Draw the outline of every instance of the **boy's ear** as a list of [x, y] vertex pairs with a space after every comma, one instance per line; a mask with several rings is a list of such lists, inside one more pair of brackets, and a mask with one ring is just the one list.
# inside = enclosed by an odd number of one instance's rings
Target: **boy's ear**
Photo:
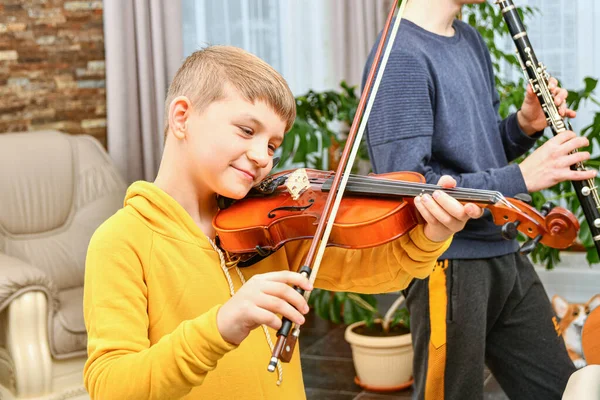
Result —
[[169, 125], [172, 132], [178, 139], [183, 139], [187, 134], [188, 120], [191, 110], [191, 101], [185, 96], [179, 96], [172, 100], [169, 109]]
[[588, 301], [587, 305], [590, 312], [600, 305], [600, 294], [598, 294], [594, 296]]
[[569, 304], [566, 300], [561, 297], [555, 294], [552, 298], [552, 305], [556, 314], [559, 318], [563, 318], [565, 315], [568, 309]]

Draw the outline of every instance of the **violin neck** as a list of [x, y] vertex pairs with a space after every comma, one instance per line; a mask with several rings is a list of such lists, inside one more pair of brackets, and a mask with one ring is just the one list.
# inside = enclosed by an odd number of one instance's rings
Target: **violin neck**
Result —
[[[422, 195], [427, 194], [432, 195], [434, 191], [441, 190], [462, 203], [474, 202], [482, 204], [495, 204], [503, 198], [499, 192], [473, 189], [455, 188], [450, 189], [435, 185], [412, 182], [390, 180], [365, 176], [353, 176], [349, 178], [345, 191], [348, 194], [392, 198], [396, 197], [400, 198], [405, 197], [413, 198]], [[329, 191], [331, 187], [332, 179], [328, 179], [321, 187], [321, 191]]]

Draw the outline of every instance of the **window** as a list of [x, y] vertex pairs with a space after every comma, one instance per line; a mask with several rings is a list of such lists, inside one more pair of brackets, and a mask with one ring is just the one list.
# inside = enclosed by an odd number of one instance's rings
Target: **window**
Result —
[[227, 0], [223, 1], [199, 0], [183, 0], [184, 40], [184, 56], [207, 44], [227, 44], [243, 48], [257, 55], [279, 70], [281, 69], [281, 35], [279, 28], [280, 2], [276, 0]]
[[321, 90], [335, 88], [338, 84], [337, 79], [332, 72], [331, 52], [327, 50], [328, 45], [327, 22], [328, 9], [327, 2], [318, 0], [182, 0], [184, 45], [184, 57], [205, 45], [226, 44], [241, 47], [265, 60], [283, 75], [295, 95], [304, 94], [308, 89]]
[[[576, 1], [568, 0], [519, 0], [518, 5], [523, 6], [527, 5], [537, 9], [536, 15], [526, 21], [528, 35], [533, 48], [539, 61], [547, 66], [548, 72], [559, 80], [562, 87], [573, 90], [583, 90], [583, 79], [588, 76], [600, 79], [600, 26], [596, 23], [600, 18], [600, 3], [595, 0], [580, 0]], [[595, 109], [593, 104], [582, 104], [575, 119], [571, 121], [573, 128], [577, 131], [591, 123]], [[506, 44], [506, 49], [514, 48], [514, 43], [510, 39]], [[508, 76], [519, 72], [510, 72]]]

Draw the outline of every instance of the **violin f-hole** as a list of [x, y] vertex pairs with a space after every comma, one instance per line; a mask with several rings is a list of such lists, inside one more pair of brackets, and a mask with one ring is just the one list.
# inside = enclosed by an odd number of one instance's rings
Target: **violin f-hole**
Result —
[[308, 202], [310, 203], [304, 206], [284, 206], [275, 208], [270, 211], [269, 210], [268, 217], [272, 219], [276, 217], [275, 211], [303, 211], [311, 207], [314, 203], [314, 199], [309, 199]]

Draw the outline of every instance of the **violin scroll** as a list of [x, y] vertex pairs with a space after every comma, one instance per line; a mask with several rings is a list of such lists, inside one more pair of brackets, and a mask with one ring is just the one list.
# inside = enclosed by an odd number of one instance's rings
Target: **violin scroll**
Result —
[[501, 206], [494, 206], [491, 210], [495, 221], [498, 225], [502, 225], [502, 236], [507, 239], [514, 239], [519, 231], [531, 239], [521, 247], [520, 253], [529, 254], [540, 243], [553, 248], [564, 249], [572, 245], [576, 238], [580, 226], [576, 217], [569, 211], [550, 202], [544, 204], [540, 212], [525, 202], [517, 199], [506, 199], [520, 210], [516, 211], [511, 207]]

